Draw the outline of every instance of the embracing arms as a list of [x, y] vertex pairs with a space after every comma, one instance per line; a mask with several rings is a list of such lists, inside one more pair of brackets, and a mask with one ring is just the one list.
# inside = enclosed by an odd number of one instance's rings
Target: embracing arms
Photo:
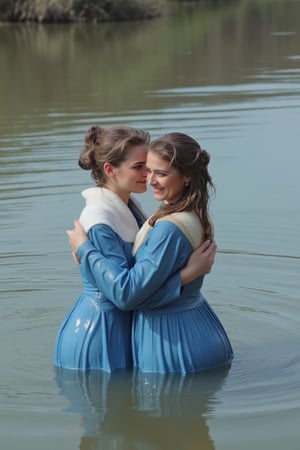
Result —
[[181, 286], [190, 282], [200, 275], [210, 272], [216, 252], [216, 243], [207, 241], [192, 253], [186, 266], [182, 269], [186, 262], [187, 256], [186, 243], [175, 226], [165, 229], [168, 225], [160, 225], [156, 231], [155, 244], [139, 252], [138, 259], [134, 267], [130, 270], [124, 266], [120, 268], [120, 262], [102, 255], [89, 240], [79, 221], [75, 221], [75, 228], [67, 232], [74, 255], [79, 258], [85, 270], [94, 278], [99, 289], [119, 307], [123, 309], [133, 309], [147, 303], [147, 298], [151, 297], [153, 303], [155, 297], [159, 301], [153, 307], [161, 306], [172, 301], [180, 295]]

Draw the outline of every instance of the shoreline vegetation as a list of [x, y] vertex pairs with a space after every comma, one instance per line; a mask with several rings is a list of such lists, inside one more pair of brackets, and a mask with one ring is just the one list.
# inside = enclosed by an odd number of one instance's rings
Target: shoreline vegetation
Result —
[[0, 0], [0, 22], [24, 22], [47, 23], [98, 22], [124, 21], [137, 20], [146, 20], [161, 16], [166, 7], [167, 0]]
[[[193, 0], [0, 0], [0, 23], [20, 22], [47, 23], [70, 23], [87, 22], [91, 23], [121, 21], [147, 20], [159, 17], [176, 4], [192, 4]], [[202, 0], [203, 3], [217, 3], [221, 0]]]

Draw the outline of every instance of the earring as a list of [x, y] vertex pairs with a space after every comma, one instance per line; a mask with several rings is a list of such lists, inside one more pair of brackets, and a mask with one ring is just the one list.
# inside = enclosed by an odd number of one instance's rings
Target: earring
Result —
[[190, 183], [186, 181], [184, 184], [185, 187], [188, 187]]

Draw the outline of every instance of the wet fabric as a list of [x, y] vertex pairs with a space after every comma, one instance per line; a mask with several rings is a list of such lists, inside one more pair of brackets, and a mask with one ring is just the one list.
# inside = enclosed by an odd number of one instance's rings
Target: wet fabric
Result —
[[[83, 290], [72, 308], [67, 314], [60, 328], [57, 336], [54, 354], [54, 364], [60, 367], [72, 369], [102, 369], [109, 372], [132, 365], [131, 340], [131, 330], [132, 316], [131, 312], [121, 311], [100, 292], [93, 277], [87, 277], [84, 268], [80, 265], [83, 286]], [[122, 263], [124, 267], [129, 268], [132, 264], [133, 259], [131, 253], [133, 240], [138, 229], [137, 223], [131, 212], [116, 194], [106, 189], [98, 188], [91, 188], [82, 192], [86, 202], [86, 207], [82, 210], [81, 218], [89, 237], [96, 247], [106, 256]]]
[[[210, 369], [230, 364], [233, 357], [233, 352], [228, 336], [216, 314], [201, 293], [201, 289], [204, 277], [200, 277], [177, 292], [175, 282], [173, 291], [170, 287], [169, 295], [159, 296], [160, 289], [164, 289], [165, 284], [169, 277], [179, 273], [180, 269], [185, 266], [193, 248], [190, 241], [179, 227], [172, 220], [160, 220], [146, 235], [143, 243], [137, 251], [135, 265], [130, 269], [123, 267], [112, 258], [108, 260], [96, 251], [91, 242], [86, 242], [77, 250], [89, 276], [93, 276], [98, 286], [117, 306], [135, 309], [133, 324], [132, 345], [134, 366], [145, 372], [155, 372], [159, 373], [176, 372], [186, 373]], [[199, 223], [199, 237], [201, 234], [201, 228]]]
[[[85, 262], [81, 260], [80, 269], [83, 286], [83, 290], [76, 302], [66, 316], [60, 328], [57, 336], [54, 354], [54, 364], [61, 368], [86, 370], [93, 369], [100, 369], [110, 372], [131, 366], [132, 362], [131, 330], [132, 322], [131, 304], [123, 303], [120, 309], [107, 297], [104, 290], [99, 289], [93, 275], [87, 268]], [[131, 211], [120, 199], [117, 195], [106, 189], [92, 188], [84, 191], [87, 204], [82, 213], [81, 218], [90, 239], [89, 243], [99, 250], [104, 257], [114, 261], [120, 267], [127, 270], [133, 265], [132, 249], [134, 236], [138, 230], [137, 219], [137, 207], [133, 216]], [[171, 292], [180, 292], [180, 276], [176, 274], [168, 280], [157, 295], [160, 299], [169, 298]], [[108, 284], [114, 284], [114, 279], [108, 279]]]

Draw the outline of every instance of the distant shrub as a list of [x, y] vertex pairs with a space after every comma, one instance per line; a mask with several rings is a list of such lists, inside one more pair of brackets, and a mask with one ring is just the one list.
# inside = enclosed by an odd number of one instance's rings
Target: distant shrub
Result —
[[22, 21], [47, 22], [76, 22], [80, 21], [89, 22], [120, 21], [139, 20], [154, 18], [161, 14], [165, 0], [0, 0], [0, 21]]
[[157, 16], [161, 14], [162, 6], [162, 0], [101, 0], [103, 1], [95, 0], [74, 0], [73, 10], [75, 15], [79, 20], [88, 21], [106, 21], [113, 20], [117, 21], [136, 20], [149, 19]]

